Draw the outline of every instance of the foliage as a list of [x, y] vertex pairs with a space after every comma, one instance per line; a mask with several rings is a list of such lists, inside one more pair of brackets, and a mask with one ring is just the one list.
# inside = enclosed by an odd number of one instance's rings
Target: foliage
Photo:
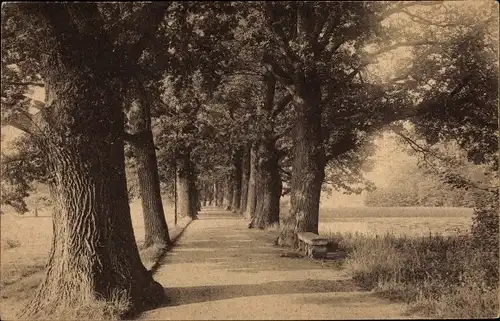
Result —
[[1, 172], [1, 204], [10, 205], [19, 213], [23, 214], [28, 211], [25, 199], [33, 190], [33, 183], [37, 182], [46, 183], [47, 175], [44, 161], [40, 150], [29, 137], [22, 135], [12, 141], [12, 150], [7, 154], [2, 151]]
[[[456, 188], [442, 181], [438, 174], [425, 168], [423, 168], [424, 164], [418, 164], [413, 157], [408, 156], [403, 166], [398, 166], [386, 164], [391, 166], [392, 170], [384, 179], [385, 184], [366, 194], [364, 201], [365, 205], [370, 206], [385, 206], [389, 207], [396, 206], [435, 206], [458, 207], [475, 207], [475, 201], [482, 192], [478, 190], [472, 189]], [[472, 164], [464, 164], [461, 173], [465, 174], [470, 173], [477, 173], [483, 169]]]
[[494, 317], [498, 312], [497, 290], [498, 286], [498, 258], [491, 257], [490, 253], [475, 246], [472, 237], [466, 235], [446, 237], [432, 236], [415, 238], [397, 237], [388, 234], [378, 238], [349, 235], [333, 235], [332, 239], [348, 252], [348, 257], [345, 265], [359, 284], [369, 289], [373, 289], [381, 295], [394, 299], [402, 300], [408, 303], [419, 312], [439, 317]]

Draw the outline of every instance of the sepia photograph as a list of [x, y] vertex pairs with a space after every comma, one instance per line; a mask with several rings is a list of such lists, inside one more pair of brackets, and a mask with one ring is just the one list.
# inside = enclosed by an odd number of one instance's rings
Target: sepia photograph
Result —
[[494, 0], [433, 1], [168, 1], [92, 2], [6, 1], [1, 4], [0, 320], [304, 320], [491, 319], [500, 317], [499, 172], [499, 2]]

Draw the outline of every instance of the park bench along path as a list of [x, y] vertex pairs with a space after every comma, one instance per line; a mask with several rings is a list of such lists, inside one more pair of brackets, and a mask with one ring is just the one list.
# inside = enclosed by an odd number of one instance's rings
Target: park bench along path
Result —
[[143, 313], [139, 318], [148, 320], [225, 319], [354, 319], [377, 318], [412, 318], [405, 314], [405, 305], [378, 298], [372, 292], [364, 291], [355, 284], [346, 272], [335, 266], [335, 262], [329, 261], [323, 263], [305, 258], [280, 257], [284, 249], [271, 245], [276, 232], [252, 229], [248, 230], [248, 221], [240, 215], [214, 208], [205, 208], [199, 215], [199, 220], [192, 221], [178, 240], [176, 246], [166, 256], [155, 274], [155, 279], [164, 286], [168, 301], [164, 306]]

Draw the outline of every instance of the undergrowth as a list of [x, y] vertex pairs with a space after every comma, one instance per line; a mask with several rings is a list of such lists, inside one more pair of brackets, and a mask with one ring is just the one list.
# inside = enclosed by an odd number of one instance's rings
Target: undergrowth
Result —
[[[350, 271], [355, 281], [364, 288], [374, 291], [383, 297], [404, 301], [410, 305], [410, 312], [417, 313], [438, 318], [492, 318], [498, 316], [499, 308], [498, 289], [499, 271], [498, 248], [498, 233], [494, 238], [476, 235], [437, 236], [431, 235], [423, 237], [404, 237], [387, 234], [383, 236], [369, 236], [357, 234], [331, 234], [330, 239], [349, 254], [344, 266]], [[488, 243], [480, 241], [483, 237]]]

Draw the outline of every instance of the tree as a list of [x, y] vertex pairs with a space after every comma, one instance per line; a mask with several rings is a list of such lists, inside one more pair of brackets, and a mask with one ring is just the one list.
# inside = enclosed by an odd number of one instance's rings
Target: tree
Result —
[[[434, 18], [446, 11], [457, 12], [440, 2], [371, 2], [367, 3], [267, 2], [262, 7], [271, 36], [269, 40], [278, 50], [272, 51], [264, 58], [268, 68], [292, 96], [292, 104], [295, 110], [293, 159], [291, 183], [291, 203], [290, 214], [281, 227], [280, 244], [297, 246], [296, 234], [301, 231], [318, 232], [319, 198], [327, 164], [359, 149], [372, 133], [397, 120], [419, 117], [426, 113], [429, 106], [415, 97], [415, 82], [407, 78], [418, 76], [407, 70], [414, 56], [401, 65], [400, 75], [377, 75], [377, 70], [369, 67], [376, 64], [378, 58], [404, 47], [409, 47], [424, 51], [453, 46], [453, 39], [466, 37], [466, 28], [481, 25], [482, 21], [470, 19], [464, 24], [462, 17], [451, 15], [446, 22], [437, 22]], [[429, 19], [418, 19], [418, 15], [428, 7]], [[414, 28], [415, 23], [424, 24], [423, 28]], [[422, 77], [422, 81], [428, 81], [429, 77]], [[339, 128], [328, 124], [340, 124]]]
[[[46, 275], [33, 300], [23, 313], [23, 317], [38, 318], [57, 313], [71, 312], [75, 306], [92, 305], [95, 300], [103, 300], [110, 305], [119, 296], [128, 303], [127, 313], [159, 302], [163, 297], [163, 290], [141, 263], [133, 232], [128, 203], [125, 174], [123, 101], [122, 94], [130, 77], [127, 66], [131, 67], [141, 53], [148, 35], [163, 18], [166, 4], [125, 7], [131, 15], [119, 25], [106, 23], [117, 20], [115, 7], [90, 3], [74, 5], [60, 4], [10, 4], [2, 7], [2, 64], [22, 66], [22, 62], [26, 56], [36, 61], [36, 74], [40, 75], [45, 87], [46, 105], [34, 115], [28, 113], [26, 105], [10, 96], [2, 78], [2, 118], [4, 125], [11, 125], [28, 133], [42, 151], [47, 168], [54, 206], [53, 222], [54, 228], [53, 242]], [[125, 41], [120, 35], [129, 26], [133, 27], [134, 41]], [[148, 23], [143, 23], [147, 15]], [[96, 311], [102, 315], [106, 311]]]
[[[399, 164], [391, 163], [391, 171], [385, 179], [386, 184], [367, 194], [364, 203], [369, 206], [438, 206], [475, 207], [474, 200], [479, 197], [479, 191], [458, 189], [444, 182], [441, 178], [444, 171], [451, 172], [450, 166], [438, 165], [428, 159], [433, 157], [431, 152], [423, 158], [421, 154], [413, 150], [406, 140], [411, 138], [405, 135], [405, 139], [393, 135], [392, 139], [399, 138], [398, 148], [392, 151], [390, 155], [402, 155], [409, 154], [413, 157], [406, 157], [404, 163]], [[447, 157], [453, 156], [456, 160], [460, 160], [460, 165], [452, 170], [462, 173], [461, 176], [480, 179], [485, 168], [470, 163], [462, 156], [459, 147], [448, 141], [446, 145], [434, 146], [443, 153], [446, 148]], [[422, 141], [410, 139], [415, 142], [422, 145]]]
[[128, 116], [129, 130], [126, 136], [128, 141], [131, 145], [136, 160], [139, 189], [141, 197], [145, 230], [145, 237], [144, 246], [149, 247], [154, 245], [160, 248], [166, 248], [172, 244], [171, 242], [163, 208], [155, 146], [152, 132], [151, 117], [152, 100], [144, 85], [137, 82], [129, 88], [129, 94], [131, 97], [131, 103]]
[[[227, 68], [227, 45], [232, 36], [231, 29], [235, 22], [233, 6], [229, 3], [221, 2], [206, 2], [200, 3], [187, 1], [174, 4], [168, 12], [168, 41], [159, 41], [156, 45], [159, 49], [154, 59], [161, 65], [167, 63], [169, 67], [164, 75], [164, 93], [163, 97], [164, 109], [162, 117], [166, 120], [157, 122], [162, 126], [167, 123], [172, 123], [169, 119], [176, 119], [174, 127], [159, 128], [159, 149], [172, 150], [178, 161], [177, 167], [178, 173], [178, 187], [180, 207], [180, 213], [196, 218], [198, 200], [196, 164], [193, 159], [198, 144], [203, 144], [199, 131], [198, 124], [203, 121], [199, 116], [208, 101], [220, 82], [222, 75]], [[160, 55], [166, 49], [168, 54]]]

